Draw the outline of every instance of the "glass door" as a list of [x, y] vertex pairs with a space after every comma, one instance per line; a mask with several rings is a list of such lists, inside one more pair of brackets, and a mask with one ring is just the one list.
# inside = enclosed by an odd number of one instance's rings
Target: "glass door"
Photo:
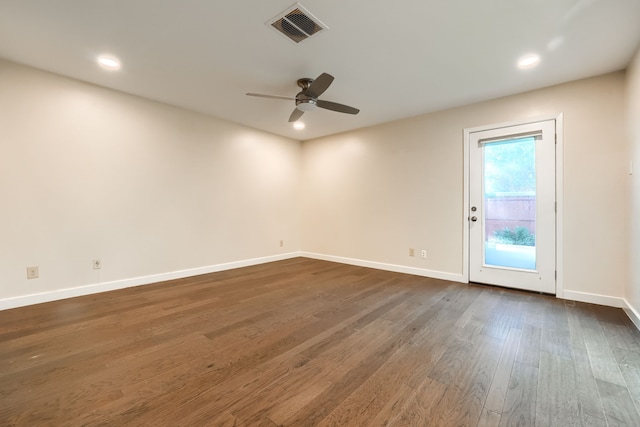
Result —
[[555, 122], [553, 120], [529, 124], [470, 133], [469, 140], [470, 167], [469, 234], [470, 238], [469, 269], [470, 281], [551, 293], [555, 293]]

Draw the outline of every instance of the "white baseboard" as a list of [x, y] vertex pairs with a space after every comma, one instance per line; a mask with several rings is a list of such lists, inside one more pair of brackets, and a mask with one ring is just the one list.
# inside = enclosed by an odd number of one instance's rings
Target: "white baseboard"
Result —
[[623, 309], [629, 318], [639, 331], [640, 329], [640, 315], [626, 299], [621, 298], [589, 293], [574, 291], [570, 291], [564, 290], [561, 298], [559, 295], [559, 298], [576, 301], [608, 306]]
[[461, 274], [457, 274], [431, 270], [405, 266], [349, 258], [306, 252], [301, 252], [299, 256], [315, 259], [370, 268], [408, 274], [438, 279], [458, 282], [467, 283], [466, 278]]
[[[377, 269], [463, 283], [468, 282], [462, 274], [457, 274], [418, 268], [363, 260], [306, 252], [292, 252], [284, 254], [244, 260], [189, 269], [89, 285], [15, 297], [0, 299], [0, 310], [4, 310], [53, 301], [155, 283], [250, 266], [299, 257], [303, 257]], [[561, 298], [571, 300], [620, 308], [624, 310], [636, 327], [640, 330], [640, 314], [626, 299], [597, 294], [564, 290]]]
[[639, 331], [640, 329], [640, 313], [625, 299], [624, 298], [625, 306], [623, 308], [625, 312], [630, 319], [634, 324]]
[[3, 299], [0, 299], [0, 310], [3, 310], [75, 297], [82, 296], [154, 283], [205, 274], [277, 261], [294, 258], [301, 256], [299, 252], [290, 253], [232, 262], [176, 271], [145, 276], [88, 285], [78, 287], [55, 290], [55, 291], [27, 295]]
[[626, 301], [622, 298], [614, 297], [598, 294], [575, 291], [564, 290], [561, 298], [564, 299], [607, 306], [619, 308], [626, 308], [627, 306]]

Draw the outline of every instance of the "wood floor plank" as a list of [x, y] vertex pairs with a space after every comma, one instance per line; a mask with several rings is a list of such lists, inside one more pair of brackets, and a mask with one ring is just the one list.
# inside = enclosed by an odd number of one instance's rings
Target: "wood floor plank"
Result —
[[469, 426], [476, 425], [479, 421], [488, 392], [498, 364], [499, 359], [504, 347], [504, 342], [494, 337], [478, 335], [471, 350], [466, 353], [462, 360], [464, 368], [460, 369], [451, 379], [448, 387], [434, 415], [440, 425], [465, 425]]
[[521, 298], [514, 297], [511, 293], [502, 296], [499, 303], [488, 319], [484, 322], [484, 326], [481, 333], [501, 339], [506, 339], [512, 329], [521, 329], [524, 318], [524, 313]]
[[593, 372], [595, 378], [604, 381], [611, 382], [625, 387], [625, 382], [618, 365], [615, 357], [603, 330], [599, 327], [593, 328], [582, 328], [585, 344]]
[[640, 409], [640, 368], [638, 368], [627, 366], [621, 366], [620, 368], [623, 376], [627, 385], [628, 390], [631, 396], [635, 403], [637, 409]]
[[550, 297], [493, 287], [464, 284], [303, 258], [293, 259], [15, 309], [0, 311], [0, 425], [110, 426], [127, 425], [313, 426], [320, 425], [404, 426], [593, 425], [637, 425], [640, 402], [640, 336], [622, 310], [560, 300]]
[[538, 386], [536, 393], [536, 403], [535, 426], [581, 426], [578, 399], [575, 393], [577, 383], [574, 362], [558, 355], [545, 352], [541, 352], [540, 359]]
[[[581, 421], [583, 425], [592, 426], [606, 426], [607, 424], [602, 403], [593, 372], [592, 363], [585, 340], [585, 329], [598, 329], [600, 326], [596, 316], [587, 310], [585, 305], [567, 302], [569, 326], [571, 337], [571, 343], [574, 357], [576, 372], [576, 393], [578, 397]], [[588, 328], [583, 328], [583, 325], [588, 325]]]
[[511, 329], [507, 337], [504, 348], [501, 355], [496, 372], [492, 380], [488, 395], [484, 404], [484, 408], [491, 412], [502, 413], [502, 409], [505, 403], [505, 398], [510, 387], [510, 381], [515, 358], [521, 337], [521, 331], [518, 329]]
[[[267, 419], [281, 423], [296, 413], [320, 394], [324, 392], [333, 384], [324, 378], [322, 370], [306, 363], [304, 368], [293, 371], [281, 376], [262, 389], [252, 394], [251, 398], [241, 400], [230, 408], [230, 412], [241, 421], [248, 425], [259, 424], [262, 420]], [[294, 371], [296, 375], [291, 375]], [[292, 404], [296, 399], [296, 403]]]
[[[430, 359], [428, 353], [423, 346], [415, 345], [409, 340], [393, 354], [389, 358], [379, 369], [372, 373], [369, 378], [326, 417], [319, 425], [323, 426], [334, 425], [368, 425], [372, 416], [384, 409], [393, 398], [396, 389], [400, 389], [411, 381], [414, 372], [428, 364]], [[419, 326], [412, 327], [412, 331], [416, 332], [415, 337], [428, 331], [432, 320], [436, 318], [437, 314]], [[444, 305], [442, 301], [427, 307], [428, 312], [441, 313]], [[405, 315], [405, 319], [399, 318], [397, 320], [400, 326], [405, 326], [413, 318]], [[424, 340], [419, 342], [424, 345]], [[453, 328], [453, 321], [450, 326]]]
[[287, 399], [273, 406], [267, 415], [269, 419], [274, 421], [278, 425], [283, 425], [286, 420], [292, 417], [305, 406], [308, 404], [319, 395], [327, 390], [332, 385], [328, 380], [320, 379], [319, 381], [308, 384], [295, 389], [295, 394]]
[[582, 350], [573, 350], [576, 355], [575, 363], [576, 373], [576, 392], [578, 399], [581, 419], [585, 425], [606, 425], [605, 416], [602, 401], [600, 397], [590, 361], [587, 354]]
[[314, 400], [313, 404], [308, 405], [293, 418], [288, 420], [287, 424], [296, 425], [307, 423], [314, 425], [320, 422], [325, 418], [345, 399], [366, 381], [371, 374], [376, 371], [408, 340], [412, 338], [420, 326], [433, 316], [430, 310], [426, 310], [408, 324], [399, 332], [387, 340], [373, 356], [366, 359], [355, 368], [350, 370], [326, 392]]
[[523, 301], [524, 323], [533, 327], [542, 328], [544, 323], [544, 315], [549, 301], [554, 299], [552, 297], [539, 295], [529, 295], [529, 297]]
[[[379, 295], [378, 301], [373, 302], [367, 307], [347, 318], [325, 318], [322, 322], [327, 326], [325, 330], [283, 353], [279, 354], [263, 364], [254, 367], [219, 383], [225, 390], [223, 395], [217, 390], [208, 387], [209, 382], [205, 380], [202, 384], [203, 389], [199, 391], [201, 398], [207, 402], [199, 408], [192, 410], [187, 414], [177, 411], [172, 414], [178, 420], [188, 420], [194, 425], [208, 419], [223, 410], [227, 410], [248, 396], [250, 397], [266, 387], [276, 379], [289, 374], [293, 371], [306, 368], [310, 359], [304, 355], [307, 350], [322, 343], [339, 343], [356, 329], [354, 325], [362, 326], [374, 320], [369, 314], [383, 307], [389, 307], [397, 304], [397, 293], [388, 294], [386, 299]], [[185, 404], [179, 405], [186, 408], [190, 407], [188, 396]], [[166, 398], [171, 398], [170, 393]]]
[[538, 377], [538, 371], [537, 367], [524, 363], [514, 362], [513, 369], [509, 381], [508, 388], [501, 411], [500, 426], [532, 426], [536, 425], [536, 409]]
[[394, 396], [388, 400], [387, 404], [381, 409], [373, 420], [367, 425], [374, 426], [438, 426], [437, 421], [434, 416], [434, 411], [437, 407], [447, 389], [445, 385], [427, 378], [416, 388], [411, 387], [404, 385], [400, 386]]
[[564, 330], [547, 328], [543, 328], [541, 335], [541, 342], [540, 347], [542, 351], [565, 358], [570, 360], [574, 358], [573, 349], [572, 351], [571, 335], [568, 330]]
[[445, 352], [441, 356], [436, 364], [429, 370], [428, 377], [445, 385], [451, 385], [456, 377], [464, 368], [465, 364], [471, 356], [473, 349], [472, 343], [461, 339], [455, 339], [447, 348]]
[[601, 326], [610, 346], [637, 352], [640, 352], [640, 332], [629, 327], [628, 321], [624, 324], [614, 324], [606, 322], [600, 322]]
[[501, 419], [501, 414], [487, 410], [488, 409], [483, 409], [480, 419], [476, 427], [499, 427]]
[[541, 343], [541, 327], [534, 326], [529, 324], [524, 324], [521, 333], [521, 337], [515, 359], [518, 362], [528, 364], [535, 367], [539, 367], [539, 362]]
[[545, 352], [571, 360], [573, 357], [569, 319], [569, 314], [565, 304], [561, 301], [552, 301], [546, 307], [543, 320], [543, 326], [541, 332], [541, 340], [540, 349]]
[[[467, 323], [472, 319], [478, 319], [484, 323], [492, 314], [500, 301], [500, 291], [493, 288], [488, 288], [481, 292], [478, 296], [457, 319], [456, 326], [463, 329]], [[469, 285], [472, 286], [480, 286], [478, 285]]]
[[460, 329], [458, 325], [456, 317], [450, 315], [445, 304], [438, 304], [432, 308], [434, 316], [425, 323], [421, 331], [417, 334], [408, 342], [409, 346], [407, 349], [407, 365], [410, 369], [409, 373], [409, 377], [404, 380], [404, 383], [412, 387], [417, 388], [423, 383], [428, 376], [430, 371], [441, 358], [453, 341], [458, 338], [457, 333]]
[[604, 381], [596, 380], [598, 389], [602, 400], [608, 424], [619, 426], [638, 426], [640, 422], [640, 413], [636, 407], [631, 397], [627, 388], [616, 384]]

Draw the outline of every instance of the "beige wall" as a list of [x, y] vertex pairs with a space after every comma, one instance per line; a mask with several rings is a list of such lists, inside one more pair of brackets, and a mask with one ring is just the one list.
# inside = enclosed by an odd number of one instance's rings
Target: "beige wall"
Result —
[[[463, 128], [520, 120], [545, 115], [564, 113], [564, 289], [575, 295], [591, 294], [622, 298], [628, 277], [629, 178], [628, 173], [628, 150], [624, 111], [625, 73], [620, 72], [395, 122], [303, 143], [302, 248], [307, 252], [414, 268], [457, 275], [462, 275], [463, 238]], [[427, 260], [408, 256], [408, 247], [427, 250]]]
[[[0, 66], [0, 199], [3, 203], [0, 224], [0, 300], [33, 294], [54, 292], [63, 289], [154, 275], [294, 252], [299, 250], [299, 187], [300, 143], [197, 114], [2, 61]], [[26, 280], [26, 266], [39, 265], [40, 279]], [[92, 270], [93, 258], [101, 258], [102, 270]], [[279, 248], [281, 238], [286, 246]]]
[[[633, 286], [625, 287], [629, 280], [630, 178], [628, 174], [629, 146], [625, 131], [625, 74], [621, 72], [464, 107], [426, 115], [303, 143], [280, 137], [7, 62], [0, 62], [0, 193], [3, 209], [0, 225], [0, 301], [16, 297], [185, 270], [304, 252], [402, 267], [429, 274], [459, 277], [463, 269], [463, 128], [564, 113], [564, 286], [567, 291], [629, 299], [639, 306], [640, 287], [636, 272]], [[628, 98], [638, 108], [638, 65], [628, 79], [636, 94]], [[39, 264], [41, 278], [26, 281], [25, 267]], [[427, 260], [408, 257], [408, 247], [428, 250]], [[93, 258], [101, 258], [104, 267], [97, 271], [90, 266]], [[636, 159], [640, 151], [636, 135]], [[640, 199], [636, 183], [635, 200]]]
[[637, 220], [640, 218], [640, 51], [639, 49], [627, 72], [627, 90], [628, 120], [630, 135], [632, 157], [634, 165], [634, 173], [632, 181], [631, 197], [632, 205], [632, 212], [631, 216], [634, 220], [631, 225], [631, 240], [630, 244], [631, 264], [631, 280], [629, 280], [626, 292], [627, 301], [635, 311], [637, 317], [640, 311], [640, 225]]

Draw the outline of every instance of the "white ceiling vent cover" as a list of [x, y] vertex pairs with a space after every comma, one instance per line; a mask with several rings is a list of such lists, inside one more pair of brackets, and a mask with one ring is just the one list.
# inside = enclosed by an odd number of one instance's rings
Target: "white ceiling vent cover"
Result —
[[324, 24], [301, 5], [296, 3], [266, 23], [268, 25], [295, 43], [299, 43], [324, 30], [329, 28]]

